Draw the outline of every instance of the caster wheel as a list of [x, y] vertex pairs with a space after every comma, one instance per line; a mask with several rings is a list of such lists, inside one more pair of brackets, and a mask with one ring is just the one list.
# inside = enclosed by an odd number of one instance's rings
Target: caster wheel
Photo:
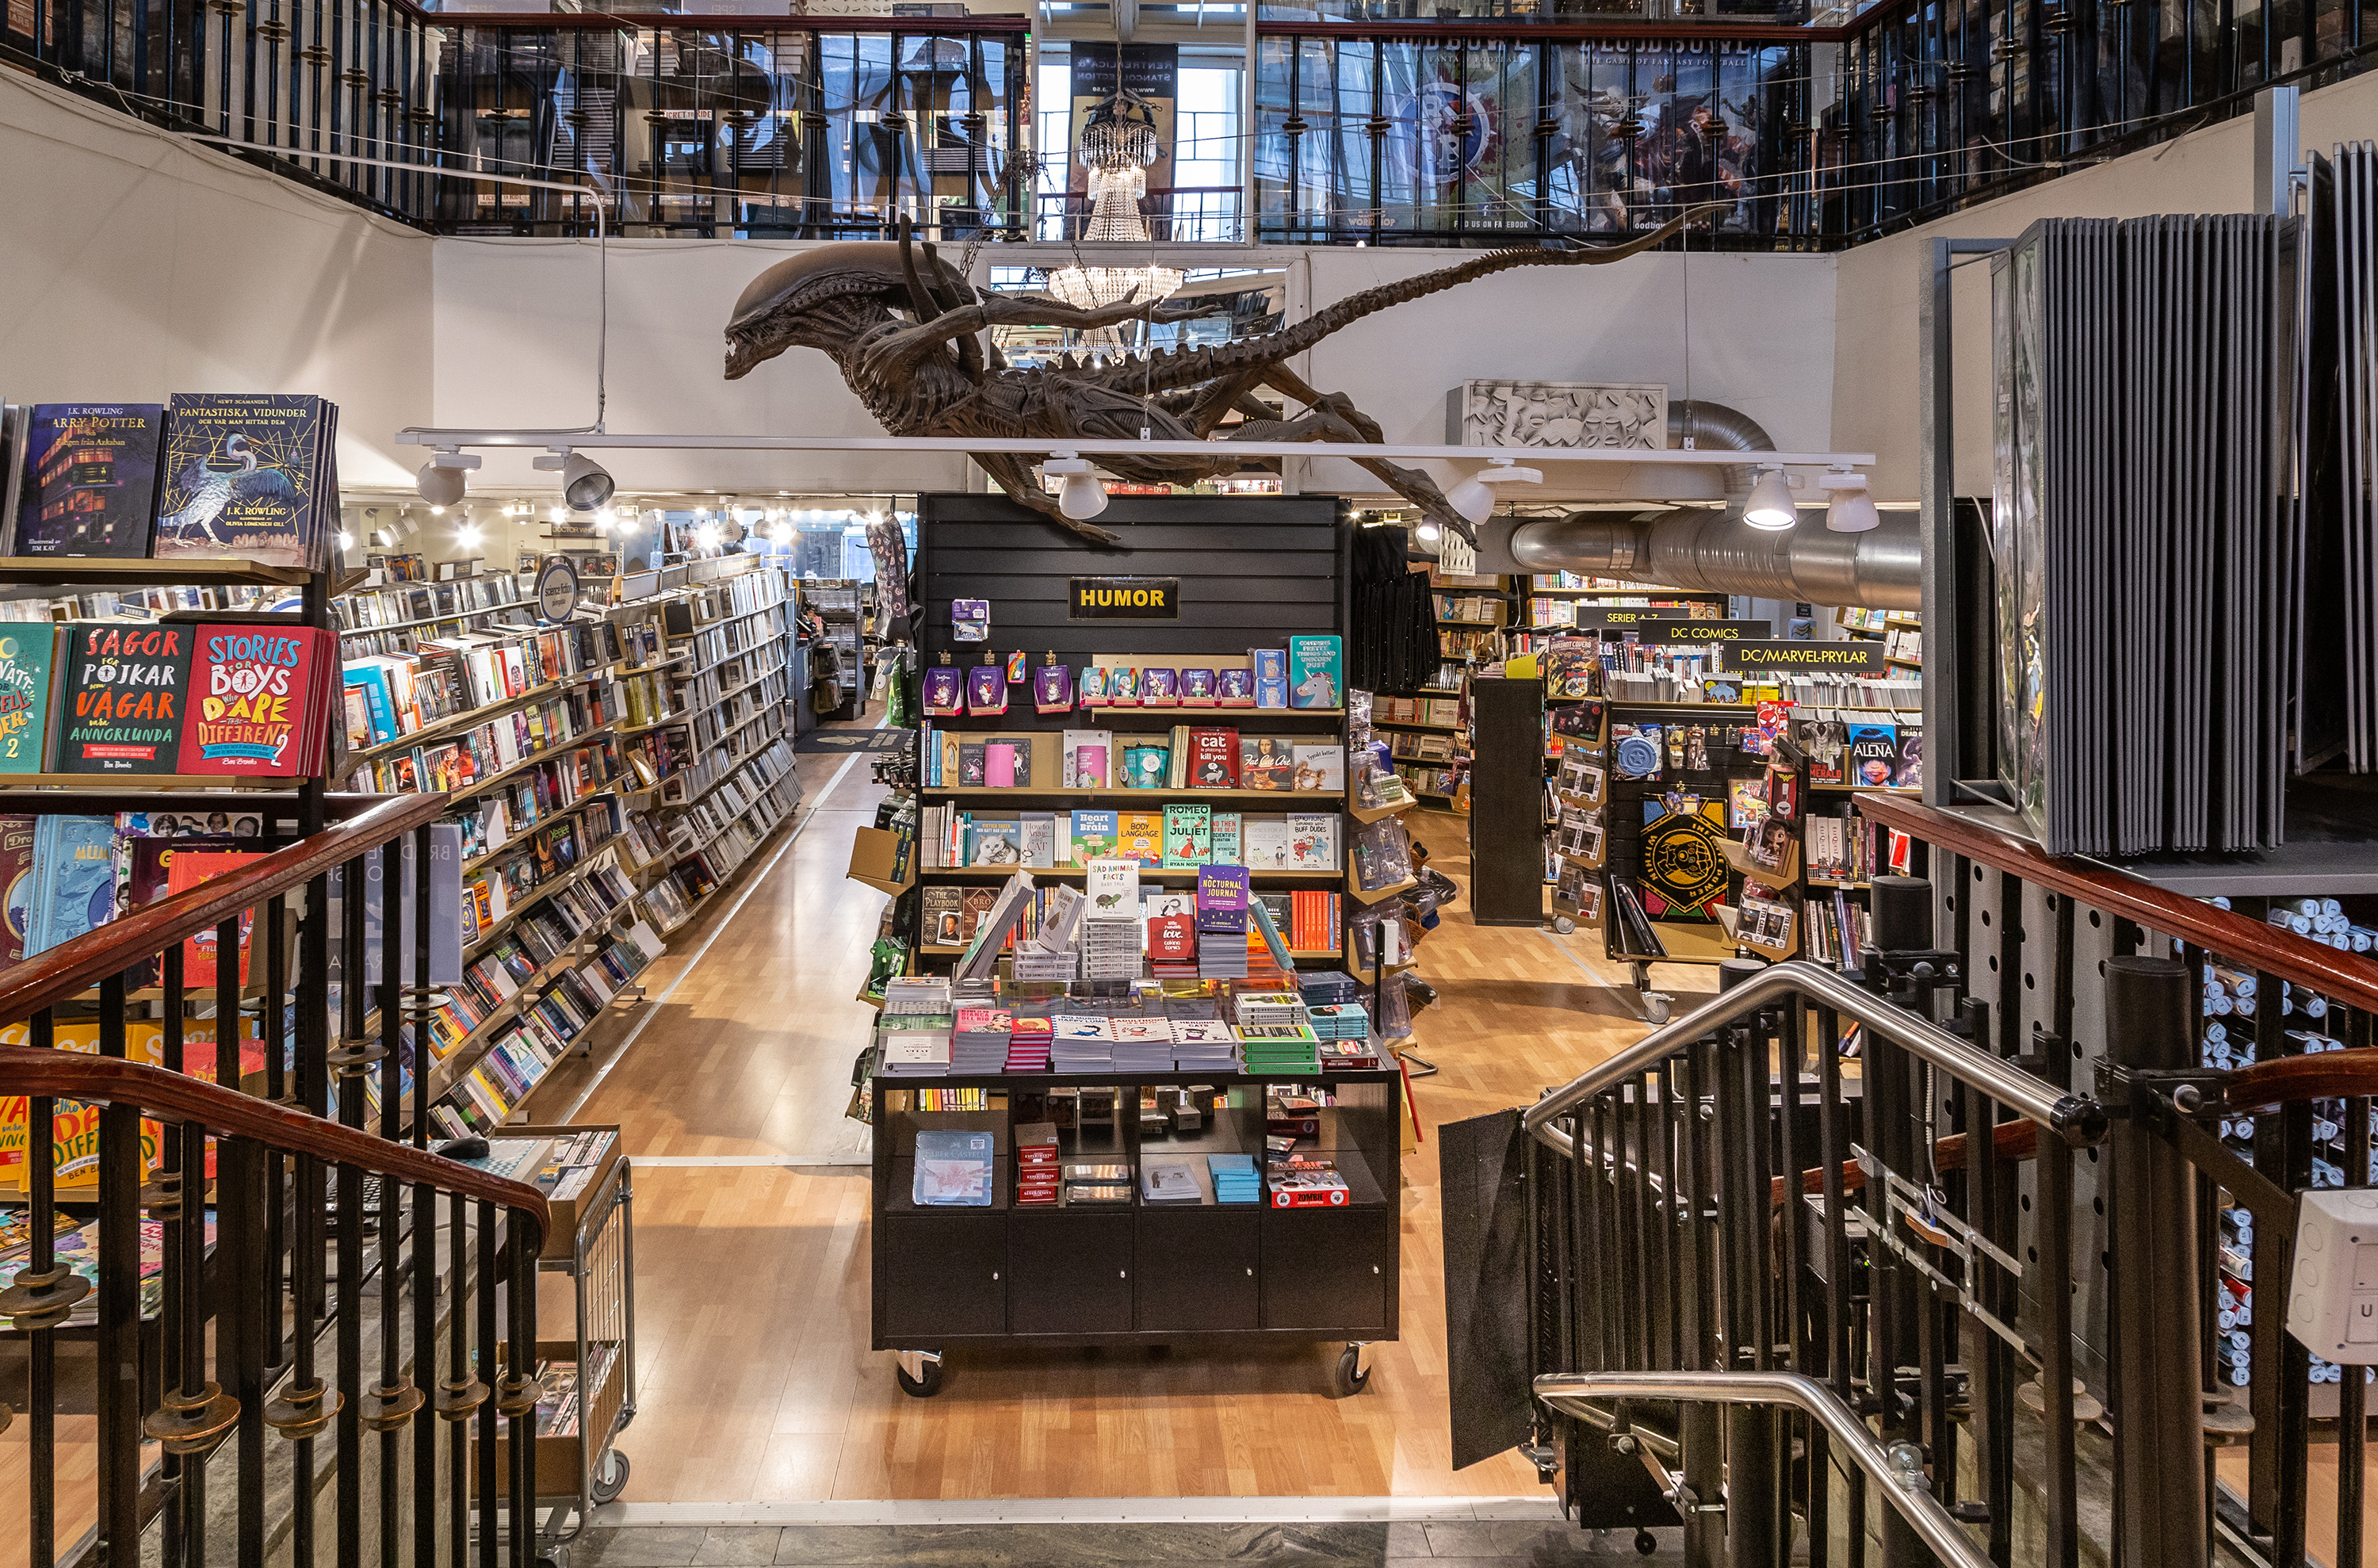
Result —
[[1670, 1019], [1670, 1006], [1667, 998], [1648, 996], [1644, 999], [1647, 1021], [1656, 1025], [1665, 1024]]
[[1657, 1550], [1658, 1543], [1651, 1532], [1647, 1529], [1639, 1529], [1634, 1539], [1635, 1548], [1639, 1555], [1650, 1556]]
[[1368, 1373], [1360, 1369], [1360, 1354], [1357, 1348], [1350, 1345], [1344, 1350], [1335, 1365], [1332, 1381], [1332, 1397], [1345, 1398], [1359, 1393], [1367, 1386]]
[[568, 1568], [569, 1559], [567, 1548], [556, 1548], [551, 1552], [541, 1554], [536, 1558], [537, 1568]]
[[1565, 935], [1572, 934], [1577, 930], [1576, 923], [1570, 917], [1559, 916], [1553, 921], [1553, 929], [1556, 934]]
[[939, 1392], [943, 1377], [943, 1363], [939, 1360], [926, 1362], [922, 1379], [912, 1378], [904, 1367], [895, 1367], [895, 1375], [901, 1391], [914, 1398], [930, 1398]]
[[590, 1483], [589, 1493], [591, 1501], [598, 1507], [615, 1501], [621, 1495], [627, 1483], [631, 1468], [629, 1457], [616, 1449], [608, 1449], [598, 1459]]

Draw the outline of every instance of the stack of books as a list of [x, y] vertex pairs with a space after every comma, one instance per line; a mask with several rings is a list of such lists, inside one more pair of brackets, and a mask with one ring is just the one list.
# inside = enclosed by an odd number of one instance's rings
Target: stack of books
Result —
[[1003, 1008], [972, 1006], [962, 1007], [955, 1013], [950, 1056], [951, 1072], [962, 1075], [996, 1074], [1003, 1069], [1009, 1058], [1012, 1014]]
[[946, 1076], [950, 1070], [954, 1020], [950, 1015], [907, 1014], [885, 1017], [878, 1036], [880, 1071], [891, 1076]]
[[1303, 1027], [1309, 1024], [1309, 1013], [1304, 1000], [1294, 991], [1246, 991], [1233, 997], [1234, 1018], [1239, 1025], [1290, 1025]]
[[1243, 1153], [1209, 1153], [1207, 1158], [1218, 1204], [1260, 1204], [1261, 1186], [1254, 1156]]
[[1044, 1073], [1050, 1070], [1052, 1036], [1052, 1020], [1044, 1017], [1016, 1017], [1012, 1019], [1005, 1065], [1005, 1071]]
[[1063, 1201], [1067, 1206], [1130, 1205], [1133, 1194], [1132, 1167], [1127, 1162], [1069, 1161], [1062, 1164]]
[[1227, 1072], [1236, 1069], [1236, 1039], [1231, 1028], [1218, 1019], [1179, 1019], [1172, 1023], [1172, 1067], [1181, 1071], [1210, 1070]]
[[1199, 978], [1201, 940], [1196, 935], [1193, 916], [1174, 914], [1153, 917], [1147, 921], [1148, 966], [1150, 974], [1158, 978]]
[[1366, 1009], [1359, 1003], [1349, 1002], [1312, 1007], [1309, 1012], [1310, 1024], [1316, 1036], [1323, 1040], [1366, 1040], [1370, 1031], [1370, 1020]]
[[947, 977], [898, 977], [886, 981], [882, 1013], [887, 1028], [896, 1014], [947, 1014], [953, 1011], [951, 985]]
[[1070, 946], [1051, 949], [1026, 945], [1015, 949], [1013, 960], [1013, 978], [1019, 983], [1069, 983], [1077, 977], [1080, 955]]
[[990, 1131], [928, 1129], [917, 1133], [915, 1169], [912, 1184], [912, 1200], [920, 1206], [991, 1206], [992, 1199], [994, 1144]]
[[1250, 1074], [1270, 1076], [1312, 1076], [1320, 1073], [1319, 1041], [1308, 1024], [1243, 1024], [1236, 1030], [1245, 1070]]
[[1298, 988], [1308, 1007], [1351, 1003], [1363, 997], [1364, 988], [1350, 975], [1340, 971], [1327, 971], [1312, 972], [1300, 971], [1297, 980]]
[[1140, 976], [1142, 959], [1141, 924], [1135, 915], [1125, 919], [1093, 918], [1082, 922], [1081, 978], [1087, 980], [1133, 980]]
[[1204, 1203], [1203, 1194], [1192, 1165], [1184, 1162], [1168, 1161], [1144, 1163], [1141, 1178], [1141, 1198], [1145, 1204], [1166, 1206], [1195, 1206]]
[[1110, 1071], [1113, 1068], [1113, 1028], [1109, 1019], [1089, 1015], [1060, 1015], [1051, 1019], [1052, 1030], [1051, 1064], [1052, 1071], [1069, 1074]]
[[1015, 1200], [1015, 1206], [1053, 1206], [1058, 1202], [1060, 1178], [1057, 1129], [1052, 1122], [1019, 1124], [1015, 1128], [1017, 1166], [1017, 1177]]
[[1112, 1040], [1112, 1065], [1120, 1071], [1171, 1071], [1174, 1066], [1175, 1026], [1164, 1018], [1119, 1017], [1108, 1021]]

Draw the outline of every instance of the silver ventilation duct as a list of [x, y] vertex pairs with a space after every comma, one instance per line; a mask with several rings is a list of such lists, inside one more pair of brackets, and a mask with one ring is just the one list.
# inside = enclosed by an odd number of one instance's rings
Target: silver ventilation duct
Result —
[[[1905, 609], [1921, 609], [1921, 549], [1918, 518], [1911, 513], [1886, 513], [1879, 528], [1845, 535], [1822, 528], [1822, 511], [1804, 511], [1799, 526], [1773, 533], [1750, 529], [1738, 520], [1742, 502], [1755, 480], [1756, 467], [1734, 464], [1723, 470], [1729, 502], [1724, 510], [1690, 508], [1633, 515], [1584, 512], [1522, 524], [1509, 536], [1508, 553], [1528, 572], [1568, 571], [1683, 589], [1830, 605]], [[1755, 421], [1731, 408], [1702, 400], [1672, 401], [1667, 433], [1676, 447], [1690, 434], [1697, 448], [1745, 452], [1773, 451], [1773, 442]]]

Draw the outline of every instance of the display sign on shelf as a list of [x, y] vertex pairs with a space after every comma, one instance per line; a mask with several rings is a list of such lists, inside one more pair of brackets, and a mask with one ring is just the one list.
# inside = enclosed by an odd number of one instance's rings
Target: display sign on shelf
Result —
[[1175, 620], [1179, 619], [1180, 579], [1172, 577], [1075, 577], [1070, 579], [1069, 620]]
[[1817, 670], [1879, 675], [1886, 672], [1887, 661], [1881, 645], [1863, 641], [1821, 642], [1768, 641], [1730, 642], [1727, 654], [1728, 667], [1739, 670]]

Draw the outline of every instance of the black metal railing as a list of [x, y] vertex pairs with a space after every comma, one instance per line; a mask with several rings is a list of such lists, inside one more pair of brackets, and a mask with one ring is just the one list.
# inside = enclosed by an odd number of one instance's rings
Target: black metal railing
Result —
[[[30, 1350], [24, 1409], [28, 1506], [28, 1561], [217, 1562], [409, 1560], [418, 1564], [532, 1561], [536, 1267], [548, 1223], [541, 1193], [427, 1152], [427, 1062], [412, 1060], [413, 1027], [440, 998], [410, 978], [430, 973], [430, 826], [447, 801], [428, 794], [393, 798], [287, 848], [52, 948], [0, 976], [0, 1017], [29, 1043], [0, 1047], [0, 1092], [24, 1105], [27, 1251], [0, 1300]], [[59, 1357], [64, 1338], [95, 1341], [95, 1357]], [[335, 1490], [332, 1518], [317, 1523], [317, 1492]], [[95, 1410], [95, 1426], [61, 1416]]]
[[[1930, 1563], [1931, 1514], [1872, 1494], [1878, 1455], [1948, 1512], [1988, 1561], [2070, 1567], [2085, 1555], [2127, 1568], [2205, 1562], [2216, 1538], [2248, 1562], [2360, 1564], [2365, 1369], [2321, 1362], [2285, 1332], [2299, 1191], [2321, 1186], [2370, 1187], [2378, 962], [2102, 869], [2063, 863], [1970, 820], [1892, 799], [1864, 807], [1917, 842], [1931, 876], [1877, 880], [1872, 943], [1860, 971], [1743, 961], [1724, 994], [1526, 1110], [1527, 1367], [1537, 1381], [1538, 1465], [1561, 1465], [1578, 1522], [1604, 1527], [1681, 1521], [1690, 1563]], [[1812, 1382], [1863, 1425], [1854, 1465], [1820, 1411], [1792, 1379]], [[2340, 1482], [2334, 1504], [2313, 1507], [2307, 1489], [2313, 1446], [2332, 1443]], [[1650, 1466], [1657, 1508], [1608, 1481], [1613, 1451]], [[2210, 1041], [2204, 1014], [2242, 984], [2247, 1005]]]

